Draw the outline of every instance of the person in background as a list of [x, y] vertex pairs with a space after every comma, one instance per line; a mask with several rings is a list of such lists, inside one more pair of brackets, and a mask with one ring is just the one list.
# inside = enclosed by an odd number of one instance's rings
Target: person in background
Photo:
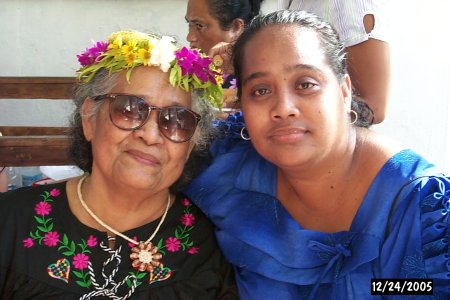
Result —
[[186, 193], [216, 225], [216, 236], [226, 257], [234, 266], [241, 300], [277, 299], [369, 299], [372, 293], [385, 296], [381, 279], [386, 279], [390, 285], [399, 285], [393, 279], [403, 279], [409, 284], [419, 286], [434, 299], [450, 299], [450, 287], [448, 278], [450, 262], [450, 178], [443, 176], [438, 168], [410, 149], [369, 129], [372, 115], [366, 104], [352, 95], [352, 82], [347, 72], [345, 49], [332, 25], [315, 15], [302, 11], [283, 10], [257, 17], [250, 22], [235, 44], [233, 62], [246, 128], [227, 127], [235, 132], [214, 143], [212, 149], [213, 163], [186, 188]]
[[333, 0], [278, 0], [278, 7], [293, 10], [304, 10], [315, 14], [323, 18], [333, 25], [339, 34], [341, 40], [346, 48], [348, 69], [353, 85], [356, 94], [364, 100], [372, 110], [374, 114], [373, 124], [381, 123], [387, 115], [389, 99], [391, 70], [390, 65], [390, 49], [388, 41], [389, 30], [388, 25], [388, 13], [387, 0], [359, 0], [355, 1]]
[[72, 124], [71, 156], [86, 175], [63, 182], [34, 187], [22, 188], [6, 193], [0, 203], [0, 299], [128, 299], [237, 299], [231, 267], [225, 261], [217, 245], [212, 225], [180, 190], [194, 174], [198, 165], [193, 159], [201, 156], [210, 139], [212, 116], [211, 105], [221, 101], [220, 77], [210, 59], [196, 50], [177, 47], [171, 37], [131, 31], [114, 32], [106, 41], [99, 41], [78, 56], [81, 67], [78, 74], [80, 80], [74, 96], [75, 108]]
[[[215, 57], [220, 60], [214, 62], [226, 72], [230, 70], [228, 63], [230, 59], [227, 45], [234, 42], [242, 32], [246, 24], [257, 15], [259, 14], [263, 0], [189, 0], [187, 6], [185, 18], [189, 28], [188, 34], [186, 38], [189, 43], [191, 48], [198, 48], [212, 57], [219, 53], [222, 46], [224, 47], [222, 52], [223, 58]], [[229, 76], [225, 79], [224, 88], [234, 87], [235, 85], [233, 76]]]

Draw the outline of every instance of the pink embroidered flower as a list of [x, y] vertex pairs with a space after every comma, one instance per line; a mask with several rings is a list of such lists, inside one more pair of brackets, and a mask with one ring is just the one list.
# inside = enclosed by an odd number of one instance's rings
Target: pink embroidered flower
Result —
[[53, 197], [55, 197], [59, 196], [61, 192], [60, 191], [59, 189], [55, 188], [50, 191], [50, 195]]
[[96, 246], [98, 242], [96, 237], [92, 235], [90, 235], [87, 241], [87, 245], [90, 247], [94, 247]]
[[194, 246], [195, 247], [191, 247], [190, 250], [189, 248], [187, 252], [190, 254], [194, 254], [198, 253], [199, 248]]
[[180, 250], [180, 242], [177, 238], [173, 237], [169, 237], [165, 242], [167, 250], [171, 252], [175, 252]]
[[50, 213], [51, 209], [52, 209], [50, 204], [46, 202], [42, 201], [35, 205], [35, 210], [38, 215], [43, 215], [41, 216], [48, 215]]
[[54, 231], [49, 231], [51, 232], [46, 233], [43, 240], [45, 245], [50, 246], [48, 247], [56, 246], [59, 241], [59, 235], [58, 233]]
[[24, 239], [23, 242], [24, 247], [29, 248], [33, 246], [34, 244], [34, 242], [32, 238], [26, 238], [28, 239]]
[[185, 206], [189, 206], [191, 204], [189, 200], [186, 198], [185, 197], [182, 201], [182, 204]]
[[86, 255], [82, 253], [79, 253], [75, 255], [73, 260], [73, 264], [75, 268], [82, 270], [88, 267], [89, 257]]
[[192, 214], [183, 214], [181, 218], [181, 223], [186, 226], [193, 226], [193, 225], [195, 221], [195, 216]]
[[[136, 244], [130, 242], [128, 243], [129, 247], [131, 247], [132, 248], [136, 246]], [[134, 240], [138, 242], [137, 236], [133, 236], [133, 240]]]

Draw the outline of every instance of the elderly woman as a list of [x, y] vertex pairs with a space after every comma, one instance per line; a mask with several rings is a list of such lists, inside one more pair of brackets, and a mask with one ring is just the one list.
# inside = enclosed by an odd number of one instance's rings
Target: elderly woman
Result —
[[80, 83], [76, 90], [71, 153], [78, 166], [87, 172], [84, 176], [61, 183], [17, 190], [5, 195], [0, 203], [0, 299], [86, 299], [99, 297], [117, 299], [235, 299], [234, 284], [229, 267], [218, 249], [211, 224], [189, 200], [178, 191], [194, 173], [190, 161], [195, 153], [205, 148], [211, 121], [210, 102], [220, 102], [220, 88], [216, 80], [217, 73], [210, 59], [196, 51], [185, 48], [177, 49], [170, 37], [160, 37], [137, 32], [116, 32], [105, 42], [98, 42], [78, 57], [82, 67], [79, 71]]
[[[433, 299], [449, 299], [450, 180], [439, 173], [438, 169], [414, 152], [366, 128], [371, 118], [366, 106], [353, 98], [351, 81], [347, 73], [344, 49], [333, 28], [319, 17], [300, 11], [279, 11], [253, 20], [235, 44], [234, 63], [246, 129], [229, 126], [232, 132], [213, 148], [214, 163], [189, 186], [187, 194], [217, 225], [217, 237], [227, 259], [235, 266], [240, 299], [365, 299], [375, 295], [433, 295]], [[240, 134], [245, 140], [235, 139]]]

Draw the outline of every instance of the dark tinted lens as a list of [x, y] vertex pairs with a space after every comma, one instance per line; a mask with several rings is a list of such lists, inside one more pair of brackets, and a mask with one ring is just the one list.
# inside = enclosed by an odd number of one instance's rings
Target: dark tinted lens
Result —
[[143, 99], [135, 96], [129, 95], [115, 95], [110, 105], [110, 114], [111, 120], [118, 128], [129, 130], [134, 129], [142, 125], [146, 120], [148, 116], [149, 112], [148, 106]]
[[190, 139], [193, 135], [195, 131], [197, 124], [197, 117], [190, 111], [182, 107], [168, 107], [162, 109], [159, 116], [159, 123], [160, 131], [169, 139], [175, 142], [184, 142]]

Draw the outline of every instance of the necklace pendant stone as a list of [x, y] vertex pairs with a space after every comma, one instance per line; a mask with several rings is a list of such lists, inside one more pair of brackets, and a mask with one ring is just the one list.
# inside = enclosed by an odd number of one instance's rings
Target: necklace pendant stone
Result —
[[146, 243], [142, 241], [137, 245], [131, 249], [130, 259], [132, 260], [132, 267], [140, 271], [146, 271], [150, 273], [157, 267], [162, 263], [160, 261], [162, 257], [162, 253], [158, 252], [158, 248], [150, 242]]

